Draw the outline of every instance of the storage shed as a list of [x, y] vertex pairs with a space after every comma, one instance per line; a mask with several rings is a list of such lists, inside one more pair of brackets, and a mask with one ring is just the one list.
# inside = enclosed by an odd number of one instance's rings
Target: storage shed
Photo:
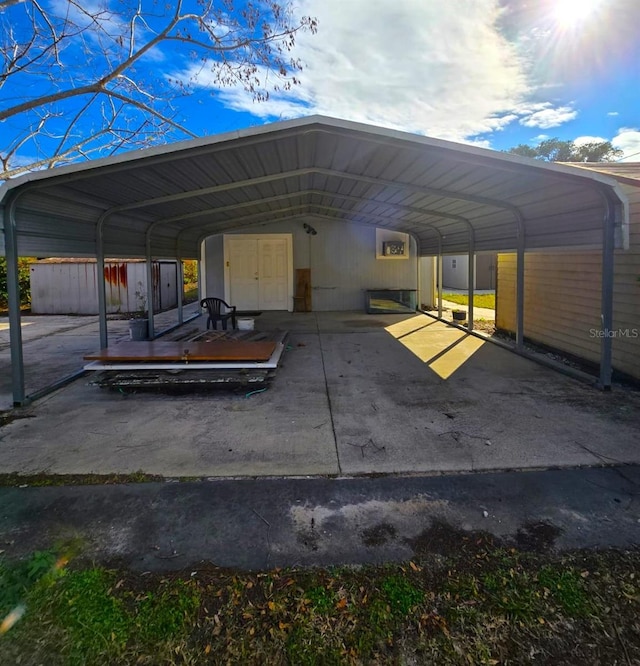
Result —
[[[613, 344], [613, 369], [640, 381], [640, 163], [585, 163], [570, 166], [602, 172], [616, 179], [629, 200], [629, 249], [615, 249], [614, 258], [613, 326], [604, 328], [601, 321], [602, 254], [596, 251], [529, 252], [525, 255], [524, 328], [525, 339], [570, 354], [595, 365], [599, 362], [602, 337], [609, 337]], [[500, 254], [498, 258], [496, 312], [496, 328], [511, 332], [515, 331], [515, 298], [516, 258], [514, 254]]]
[[[34, 262], [30, 268], [31, 298], [31, 311], [35, 314], [66, 314], [89, 315], [99, 313], [98, 294], [97, 261], [91, 258], [50, 258]], [[131, 259], [106, 259], [104, 269], [106, 300], [106, 310], [109, 314], [147, 311], [147, 276], [146, 261]], [[153, 261], [152, 266], [154, 307], [155, 311], [177, 307], [177, 266], [175, 261]]]

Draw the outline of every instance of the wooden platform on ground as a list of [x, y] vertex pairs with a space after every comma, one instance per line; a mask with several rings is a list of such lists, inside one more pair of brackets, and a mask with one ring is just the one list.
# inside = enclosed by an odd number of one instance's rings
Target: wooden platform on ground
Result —
[[151, 389], [181, 390], [185, 391], [205, 389], [231, 389], [256, 390], [265, 387], [274, 376], [275, 370], [209, 370], [205, 372], [198, 370], [161, 371], [147, 370], [143, 368], [135, 371], [104, 371], [96, 373], [91, 383], [102, 388]]
[[228, 340], [203, 341], [155, 341], [123, 342], [95, 353], [85, 355], [84, 359], [109, 363], [138, 361], [144, 362], [163, 361], [161, 362], [174, 361], [188, 362], [195, 361], [227, 361], [232, 362], [255, 361], [268, 361], [276, 348], [276, 343], [271, 341], [244, 341]]

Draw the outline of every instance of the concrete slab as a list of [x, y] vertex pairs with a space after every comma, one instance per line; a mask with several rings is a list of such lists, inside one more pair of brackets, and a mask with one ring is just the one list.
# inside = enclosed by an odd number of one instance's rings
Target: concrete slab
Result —
[[[98, 316], [32, 315], [23, 315], [21, 325], [25, 371], [25, 386], [27, 395], [31, 395], [64, 377], [80, 371], [84, 365], [83, 358], [85, 354], [100, 349]], [[0, 316], [0, 411], [10, 409], [13, 404], [11, 389], [11, 360], [8, 315]], [[114, 342], [129, 339], [127, 319], [109, 319], [108, 324], [109, 341]], [[176, 310], [156, 314], [156, 331], [171, 325], [178, 320]], [[190, 304], [184, 307], [184, 319], [192, 316], [198, 309], [197, 304]]]
[[[18, 418], [0, 428], [0, 472], [103, 473], [143, 471], [166, 476], [240, 476], [353, 475], [375, 473], [428, 473], [640, 463], [640, 392], [619, 388], [605, 394], [424, 315], [371, 315], [348, 313], [266, 313], [255, 319], [258, 330], [291, 330], [281, 368], [268, 391], [250, 396], [225, 392], [176, 396], [157, 393], [122, 394], [92, 387], [86, 377], [14, 414]], [[39, 339], [46, 349], [33, 352], [36, 340], [26, 345], [37, 371], [38, 353], [46, 353], [53, 368], [57, 357], [66, 360], [77, 341], [85, 342], [85, 330], [79, 326], [75, 338], [71, 331]], [[205, 327], [203, 317], [194, 326]]]
[[86, 377], [43, 399], [23, 413], [31, 418], [20, 419], [0, 429], [1, 471], [18, 470], [29, 472], [44, 470], [51, 473], [128, 472], [139, 470], [169, 476], [213, 476], [334, 474], [338, 472], [329, 410], [322, 372], [307, 373], [319, 359], [317, 339], [299, 338], [290, 360], [286, 359], [277, 381], [266, 392], [252, 395], [219, 393], [172, 396], [149, 393], [125, 395], [104, 391], [90, 385]]
[[638, 392], [621, 395], [601, 393], [491, 344], [423, 316], [417, 316], [381, 331], [350, 335], [346, 344], [339, 335], [323, 335], [328, 382], [341, 471], [345, 474], [392, 472], [445, 472], [600, 464], [617, 461], [640, 462], [640, 405]]

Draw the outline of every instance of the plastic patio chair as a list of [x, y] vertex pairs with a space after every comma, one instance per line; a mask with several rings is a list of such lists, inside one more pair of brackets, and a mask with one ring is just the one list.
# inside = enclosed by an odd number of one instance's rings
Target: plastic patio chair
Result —
[[228, 305], [223, 299], [212, 297], [201, 299], [200, 307], [206, 308], [208, 313], [207, 325], [206, 326], [208, 330], [211, 323], [213, 329], [217, 331], [217, 322], [220, 321], [222, 325], [221, 328], [227, 331], [227, 321], [231, 318], [232, 328], [236, 329], [236, 306]]

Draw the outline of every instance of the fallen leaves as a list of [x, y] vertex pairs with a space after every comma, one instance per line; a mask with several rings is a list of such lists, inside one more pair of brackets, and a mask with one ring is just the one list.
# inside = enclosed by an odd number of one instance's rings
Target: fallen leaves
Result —
[[[559, 647], [593, 644], [592, 654], [601, 654], [606, 638], [593, 627], [618, 623], [622, 630], [621, 610], [635, 619], [640, 611], [637, 570], [640, 556], [630, 556], [615, 568], [583, 558], [571, 563], [487, 547], [481, 559], [464, 552], [440, 561], [409, 560], [401, 564], [359, 568], [279, 570], [258, 573], [198, 570], [196, 579], [188, 569], [183, 574], [200, 596], [196, 622], [186, 629], [187, 634], [166, 648], [188, 663], [343, 663], [347, 665], [367, 663], [395, 663], [403, 648], [430, 650], [419, 658], [419, 663], [525, 663], [529, 657], [523, 650], [531, 645], [536, 654], [548, 654], [562, 664], [564, 655], [552, 652]], [[178, 583], [180, 574], [140, 578], [117, 572], [112, 579], [109, 595], [126, 599], [129, 605], [148, 604], [160, 584], [168, 586]], [[581, 594], [601, 600], [587, 615], [580, 613]], [[136, 656], [143, 654], [139, 663], [165, 663], [159, 654], [138, 653], [126, 663], [136, 663]], [[607, 643], [606, 654], [619, 663], [626, 663], [620, 639], [618, 653]], [[117, 632], [109, 626], [103, 634], [114, 651], [119, 642]], [[634, 633], [621, 633], [627, 650], [640, 651], [640, 644], [631, 643]], [[102, 663], [118, 663], [118, 658], [105, 658]], [[584, 650], [577, 658], [588, 665]]]

